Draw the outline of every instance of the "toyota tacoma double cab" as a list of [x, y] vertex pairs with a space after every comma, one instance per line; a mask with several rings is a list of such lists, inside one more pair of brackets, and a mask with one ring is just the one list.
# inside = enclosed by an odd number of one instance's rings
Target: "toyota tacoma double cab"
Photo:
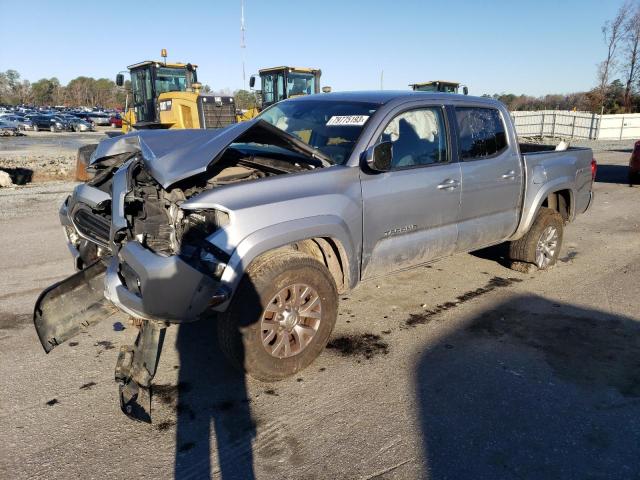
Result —
[[238, 366], [257, 379], [274, 382], [304, 369], [322, 352], [336, 323], [339, 295], [369, 279], [459, 253], [508, 242], [511, 259], [545, 269], [557, 262], [565, 225], [590, 207], [596, 166], [590, 149], [575, 147], [556, 152], [553, 146], [520, 145], [506, 106], [491, 99], [435, 93], [378, 91], [305, 96], [276, 103], [253, 120], [217, 130], [142, 131], [104, 140], [92, 154], [90, 167], [95, 175], [89, 182], [78, 185], [61, 207], [60, 217], [78, 273], [42, 292], [35, 307], [34, 324], [46, 352], [118, 309], [140, 321], [136, 344], [121, 349], [116, 368], [122, 411], [134, 418], [150, 422], [151, 387], [167, 326], [204, 319], [217, 323], [222, 351]]

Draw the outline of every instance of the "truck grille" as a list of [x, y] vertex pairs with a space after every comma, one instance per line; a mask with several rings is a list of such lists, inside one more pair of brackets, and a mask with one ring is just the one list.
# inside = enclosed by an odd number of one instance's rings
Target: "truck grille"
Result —
[[80, 234], [85, 237], [101, 245], [108, 246], [110, 234], [110, 220], [97, 214], [96, 214], [89, 210], [82, 208], [76, 211], [74, 215], [74, 223]]
[[218, 96], [202, 95], [198, 97], [198, 106], [201, 124], [205, 128], [220, 128], [225, 127], [236, 122], [234, 98], [230, 96]]

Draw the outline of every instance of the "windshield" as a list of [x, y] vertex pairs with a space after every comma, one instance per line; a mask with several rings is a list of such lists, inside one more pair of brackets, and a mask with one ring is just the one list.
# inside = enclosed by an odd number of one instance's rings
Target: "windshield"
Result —
[[285, 101], [275, 105], [261, 113], [258, 117], [263, 120], [296, 137], [313, 148], [318, 150], [330, 159], [335, 164], [344, 164], [348, 159], [362, 131], [364, 125], [369, 118], [378, 108], [377, 104], [358, 102], [351, 102], [320, 100], [306, 100], [304, 101]]
[[186, 69], [182, 68], [159, 67], [156, 72], [156, 94], [158, 95], [164, 92], [175, 91], [186, 91], [187, 86]]
[[311, 73], [303, 73], [291, 72], [287, 74], [287, 98], [294, 96], [305, 95], [310, 95], [315, 93], [315, 75]]

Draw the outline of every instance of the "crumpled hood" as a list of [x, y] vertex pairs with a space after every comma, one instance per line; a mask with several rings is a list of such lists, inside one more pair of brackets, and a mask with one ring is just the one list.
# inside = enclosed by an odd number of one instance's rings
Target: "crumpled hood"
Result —
[[92, 156], [90, 164], [98, 162], [106, 157], [129, 152], [141, 152], [146, 167], [154, 178], [166, 189], [177, 182], [206, 171], [209, 165], [217, 159], [232, 142], [240, 142], [276, 145], [297, 152], [308, 157], [308, 163], [315, 167], [324, 167], [331, 166], [329, 159], [320, 152], [307, 145], [299, 139], [260, 119], [256, 119], [236, 124], [217, 130], [196, 129], [188, 130], [147, 130], [116, 137], [102, 141]]
[[98, 146], [91, 158], [91, 165], [107, 157], [124, 153], [141, 152], [145, 165], [151, 174], [165, 189], [179, 181], [197, 174], [204, 172], [212, 161], [240, 136], [255, 125], [255, 121], [247, 121], [216, 130], [203, 129], [169, 130], [143, 130], [116, 137], [103, 140]]

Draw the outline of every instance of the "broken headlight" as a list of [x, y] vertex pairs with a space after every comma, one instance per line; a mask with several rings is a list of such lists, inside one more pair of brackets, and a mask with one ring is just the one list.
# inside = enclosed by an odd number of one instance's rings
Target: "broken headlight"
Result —
[[186, 213], [182, 221], [182, 228], [179, 253], [180, 258], [201, 272], [217, 278], [221, 276], [229, 259], [229, 254], [207, 241], [207, 237], [229, 222], [229, 215], [225, 212], [213, 210], [211, 211], [195, 211]]

